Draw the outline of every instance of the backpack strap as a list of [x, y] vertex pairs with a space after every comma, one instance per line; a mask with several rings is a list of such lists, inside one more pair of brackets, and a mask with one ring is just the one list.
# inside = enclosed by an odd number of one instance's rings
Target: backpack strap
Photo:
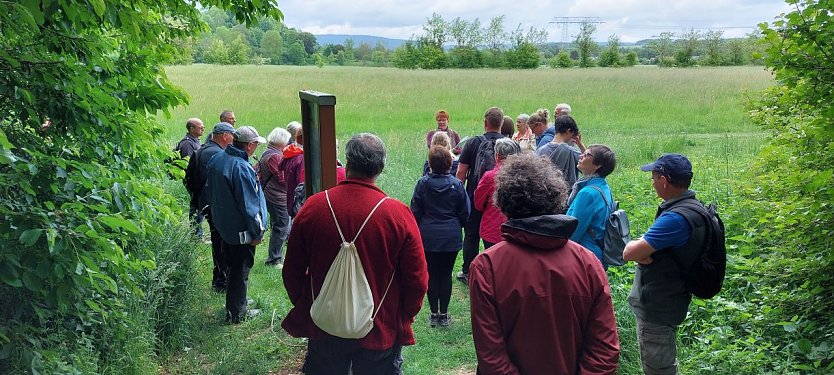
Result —
[[[709, 214], [695, 198], [691, 198], [680, 201], [682, 202], [674, 205], [667, 210], [674, 212], [682, 216], [690, 226], [690, 237], [694, 231], [694, 230], [697, 223], [694, 217], [676, 211], [676, 209], [681, 209], [693, 212], [704, 220], [704, 225], [710, 225], [710, 221]], [[678, 267], [684, 279], [687, 279], [689, 267], [684, 264], [678, 253], [670, 251], [673, 260]], [[708, 229], [706, 241], [709, 245], [712, 235], [711, 230]], [[698, 256], [694, 261], [698, 262]], [[693, 203], [690, 199], [695, 201]]]
[[[614, 211], [611, 205], [609, 204], [607, 199], [604, 194], [603, 190], [596, 186], [592, 185], [586, 186], [598, 191], [602, 197], [605, 204], [609, 214]], [[591, 236], [595, 243], [602, 249], [605, 242], [601, 243], [595, 239], [595, 233], [589, 224], [587, 231]], [[604, 242], [604, 236], [603, 239]]]
[[588, 186], [598, 191], [602, 197], [606, 205], [610, 212], [615, 211], [611, 203], [610, 205], [602, 189], [596, 186], [592, 185]]

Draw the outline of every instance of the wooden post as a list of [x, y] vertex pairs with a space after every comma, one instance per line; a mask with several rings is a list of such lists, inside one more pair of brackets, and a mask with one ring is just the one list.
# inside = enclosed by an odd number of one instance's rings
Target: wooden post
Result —
[[336, 186], [336, 163], [337, 157], [335, 127], [335, 109], [336, 99], [334, 95], [308, 90], [301, 90], [299, 94], [301, 102], [301, 114], [303, 134], [305, 173], [305, 189], [308, 197], [316, 193]]

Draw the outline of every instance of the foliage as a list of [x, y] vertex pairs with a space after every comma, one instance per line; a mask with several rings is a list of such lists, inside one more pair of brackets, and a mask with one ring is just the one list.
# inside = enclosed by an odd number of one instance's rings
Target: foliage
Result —
[[831, 17], [831, 1], [789, 0], [795, 10], [769, 25], [761, 25], [767, 53], [765, 60], [774, 73], [779, 84], [766, 92], [753, 105], [753, 120], [770, 133], [770, 141], [761, 154], [756, 167], [754, 185], [748, 193], [758, 219], [747, 224], [746, 232], [753, 237], [751, 244], [761, 256], [752, 255], [746, 261], [754, 288], [760, 290], [768, 308], [755, 311], [753, 316], [767, 331], [767, 345], [775, 350], [787, 350], [796, 363], [791, 370], [829, 373], [834, 370], [834, 356], [831, 349], [834, 344], [834, 318], [830, 313], [834, 307], [830, 294], [834, 284], [834, 242], [831, 235], [834, 223], [834, 164], [834, 112], [830, 104], [834, 98], [834, 24]]
[[540, 64], [541, 56], [538, 48], [530, 42], [522, 42], [521, 44], [505, 53], [506, 59], [506, 67], [516, 69], [536, 69]]
[[624, 64], [627, 66], [635, 66], [638, 62], [638, 58], [637, 53], [633, 51], [630, 51], [626, 54]]
[[596, 30], [596, 25], [590, 22], [583, 22], [580, 26], [580, 31], [574, 42], [579, 52], [579, 66], [584, 68], [594, 66], [594, 62], [592, 59], [592, 55], [598, 47], [596, 43], [593, 39], [593, 35]]
[[622, 59], [620, 55], [620, 47], [619, 38], [615, 35], [611, 35], [608, 40], [608, 44], [605, 50], [601, 53], [599, 58], [598, 65], [602, 67], [618, 67], [622, 65]]
[[[52, 351], [51, 347], [66, 343], [96, 351], [102, 343], [91, 334], [119, 324], [126, 316], [131, 295], [143, 296], [139, 276], [159, 265], [150, 249], [136, 246], [142, 238], [152, 237], [176, 217], [170, 197], [158, 187], [165, 171], [159, 165], [170, 153], [158, 141], [163, 131], [152, 115], [186, 102], [186, 94], [170, 84], [159, 66], [171, 62], [179, 42], [205, 28], [199, 11], [186, 1], [0, 2], [0, 147], [0, 293], [5, 299], [0, 314], [0, 372], [37, 371], [45, 360], [70, 366], [98, 356], [92, 352], [84, 358], [70, 357], [73, 349]], [[201, 4], [229, 8], [240, 23], [253, 24], [258, 16], [282, 17], [272, 1], [208, 0]], [[123, 334], [113, 339], [129, 340]]]
[[649, 48], [655, 52], [657, 56], [658, 65], [662, 67], [666, 66], [667, 59], [671, 57], [673, 53], [673, 45], [672, 38], [674, 34], [670, 32], [662, 32], [654, 39], [649, 43]]

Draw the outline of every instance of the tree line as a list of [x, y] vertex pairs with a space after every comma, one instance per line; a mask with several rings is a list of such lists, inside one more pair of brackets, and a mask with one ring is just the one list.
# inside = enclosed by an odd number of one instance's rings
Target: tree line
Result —
[[763, 52], [759, 34], [752, 33], [743, 38], [723, 38], [723, 30], [666, 32], [633, 45], [624, 45], [616, 34], [609, 36], [606, 44], [595, 41], [596, 25], [589, 23], [581, 23], [579, 32], [570, 44], [547, 42], [547, 30], [532, 27], [525, 29], [519, 25], [509, 31], [505, 26], [506, 18], [502, 15], [494, 17], [483, 25], [480, 19], [466, 20], [459, 17], [449, 20], [436, 13], [426, 19], [422, 34], [413, 36], [401, 46], [392, 49], [378, 41], [374, 46], [367, 42], [356, 43], [350, 39], [341, 44], [320, 45], [314, 34], [288, 27], [278, 20], [264, 17], [255, 27], [249, 28], [239, 23], [231, 12], [212, 7], [202, 10], [202, 19], [207, 27], [201, 35], [177, 39], [177, 52], [172, 59], [175, 64], [205, 63], [210, 64], [333, 65], [388, 66], [409, 69], [434, 69], [453, 68], [464, 69], [487, 68], [532, 69], [544, 66], [555, 68], [584, 67], [621, 67], [641, 64], [665, 67], [720, 66], [763, 64]]

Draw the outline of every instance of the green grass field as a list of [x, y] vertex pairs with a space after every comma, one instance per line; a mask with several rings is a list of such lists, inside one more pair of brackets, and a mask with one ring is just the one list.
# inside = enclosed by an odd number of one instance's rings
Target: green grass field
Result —
[[[520, 113], [531, 113], [541, 107], [551, 111], [557, 103], [569, 102], [586, 144], [609, 144], [618, 156], [618, 168], [608, 179], [616, 196], [631, 218], [633, 235], [640, 236], [650, 225], [659, 200], [651, 189], [649, 176], [636, 168], [665, 152], [687, 153], [694, 165], [693, 187], [703, 200], [718, 203], [723, 212], [734, 212], [735, 178], [748, 168], [765, 135], [748, 120], [744, 107], [745, 96], [773, 84], [770, 74], [760, 67], [677, 69], [646, 67], [623, 69], [542, 69], [531, 71], [475, 70], [411, 71], [383, 68], [256, 66], [230, 67], [195, 65], [167, 68], [170, 79], [191, 94], [190, 106], [173, 109], [171, 118], [161, 118], [171, 147], [183, 136], [187, 117], [201, 117], [209, 131], [223, 109], [235, 110], [238, 125], [253, 125], [265, 136], [275, 127], [300, 119], [299, 90], [309, 89], [335, 94], [337, 133], [342, 145], [353, 133], [372, 132], [381, 136], [388, 148], [388, 165], [377, 183], [390, 195], [408, 203], [425, 157], [425, 133], [434, 127], [433, 113], [442, 107], [451, 114], [450, 126], [463, 136], [483, 133], [483, 113], [488, 107], [499, 106], [513, 118]], [[200, 373], [295, 373], [303, 357], [304, 342], [287, 336], [278, 325], [290, 307], [277, 269], [262, 266], [266, 245], [259, 246], [250, 280], [249, 294], [266, 313], [237, 327], [224, 324], [223, 297], [209, 290], [211, 262], [208, 245], [198, 246], [201, 264], [199, 310], [200, 321], [189, 349], [172, 355], [161, 372], [173, 374]], [[456, 322], [447, 330], [428, 328], [424, 310], [414, 323], [418, 344], [404, 349], [405, 374], [461, 374], [475, 370], [466, 287], [455, 281], [451, 310]], [[620, 374], [641, 374], [634, 333], [634, 320], [626, 301], [634, 267], [610, 268], [609, 273], [622, 346]], [[679, 352], [682, 373], [700, 373], [699, 363], [687, 363], [687, 351], [698, 351], [697, 340], [684, 340]], [[184, 197], [181, 186], [171, 182], [170, 189]]]

